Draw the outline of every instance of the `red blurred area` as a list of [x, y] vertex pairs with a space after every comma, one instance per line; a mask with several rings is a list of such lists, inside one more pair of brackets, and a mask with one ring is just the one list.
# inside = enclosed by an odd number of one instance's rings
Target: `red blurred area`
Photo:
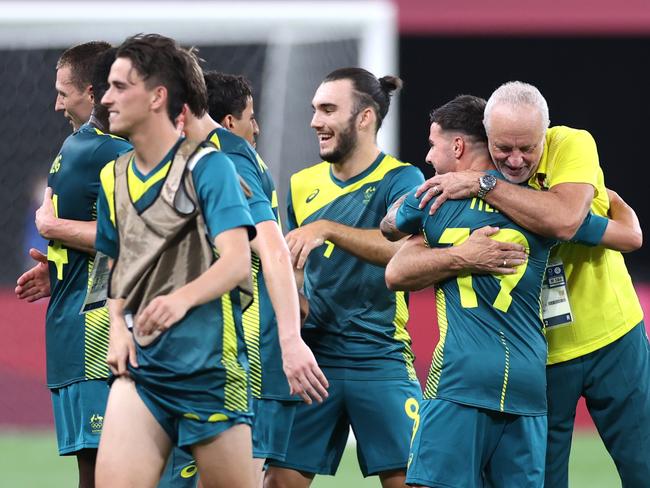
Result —
[[[42, 300], [34, 304], [25, 303], [16, 299], [11, 290], [1, 290], [0, 295], [0, 426], [42, 427], [52, 425], [52, 416], [49, 392], [45, 385], [45, 355], [44, 322], [47, 300]], [[410, 301], [411, 320], [409, 330], [413, 339], [413, 346], [416, 356], [416, 368], [421, 381], [425, 380], [434, 347], [438, 340], [438, 330], [435, 315], [435, 303], [433, 290], [426, 290], [411, 294]], [[640, 284], [637, 288], [646, 316], [650, 310], [650, 284]], [[577, 416], [577, 426], [585, 428], [593, 426], [582, 401]]]

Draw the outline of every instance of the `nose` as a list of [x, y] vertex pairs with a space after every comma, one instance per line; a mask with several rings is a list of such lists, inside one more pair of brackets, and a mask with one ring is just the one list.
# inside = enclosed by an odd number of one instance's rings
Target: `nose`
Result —
[[319, 114], [315, 111], [311, 120], [310, 126], [315, 129], [318, 129], [324, 127]]
[[519, 151], [513, 151], [513, 152], [508, 158], [508, 162], [509, 166], [515, 169], [518, 169], [524, 166], [524, 161], [523, 154]]
[[253, 132], [254, 136], [258, 136], [260, 133], [260, 129], [256, 119], [253, 119], [252, 122], [253, 128]]
[[109, 107], [112, 103], [112, 89], [113, 88], [109, 87], [103, 96], [100, 102], [103, 105]]
[[57, 94], [55, 102], [55, 111], [61, 111], [65, 109], [62, 98], [60, 94]]
[[425, 162], [432, 166], [434, 165], [433, 162], [433, 148], [430, 148], [425, 158]]

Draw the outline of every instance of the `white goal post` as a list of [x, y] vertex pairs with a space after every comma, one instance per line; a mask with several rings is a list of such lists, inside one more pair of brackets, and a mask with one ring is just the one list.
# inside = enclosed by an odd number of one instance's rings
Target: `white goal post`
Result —
[[[311, 97], [319, 81], [330, 69], [351, 65], [364, 67], [378, 76], [398, 74], [396, 9], [389, 0], [344, 1], [138, 1], [88, 2], [70, 0], [53, 2], [40, 1], [0, 2], [0, 49], [21, 49], [66, 48], [74, 44], [95, 39], [118, 43], [128, 36], [141, 32], [157, 32], [174, 38], [184, 45], [228, 45], [258, 43], [266, 46], [266, 56], [261, 81], [263, 89], [262, 103], [256, 107], [262, 131], [258, 146], [263, 157], [269, 164], [282, 198], [285, 194], [286, 182], [290, 173], [318, 160], [316, 136], [309, 127]], [[398, 106], [396, 98], [379, 134], [380, 148], [397, 155], [398, 145]], [[352, 47], [341, 48], [339, 40]], [[320, 66], [328, 71], [319, 73]]]

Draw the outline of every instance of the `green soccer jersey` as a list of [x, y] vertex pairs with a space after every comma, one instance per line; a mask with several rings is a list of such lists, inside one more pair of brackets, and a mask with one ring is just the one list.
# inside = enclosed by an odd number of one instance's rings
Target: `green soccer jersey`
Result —
[[[219, 298], [190, 309], [184, 318], [158, 337], [154, 343], [145, 347], [136, 346], [139, 368], [130, 368], [130, 374], [137, 384], [165, 396], [170, 396], [184, 408], [188, 415], [204, 420], [205, 409], [212, 409], [215, 416], [228, 411], [247, 412], [249, 407], [249, 387], [238, 292], [232, 291]], [[254, 237], [255, 232], [248, 208], [231, 160], [221, 152], [213, 151], [199, 159], [191, 170], [200, 208], [203, 215], [211, 243], [220, 232], [243, 226], [248, 229], [250, 237]], [[110, 163], [101, 172], [101, 185], [98, 201], [98, 223], [96, 248], [114, 259], [119, 259], [119, 244], [114, 202], [115, 181], [114, 163]], [[137, 211], [142, 212], [158, 198], [180, 140], [158, 165], [145, 175], [139, 171], [132, 158], [127, 169], [129, 195]]]
[[[254, 291], [254, 302], [244, 313], [242, 317], [249, 362], [252, 395], [256, 398], [265, 398], [283, 400], [291, 399], [287, 380], [282, 367], [282, 360], [275, 315], [265, 282], [259, 257], [253, 252], [252, 257], [252, 275]], [[219, 128], [212, 131], [206, 139], [212, 143], [232, 160], [236, 170], [252, 191], [252, 195], [248, 200], [252, 218], [255, 224], [265, 221], [275, 221], [279, 224], [277, 195], [274, 183], [266, 165], [257, 153], [247, 141], [224, 128]]]
[[[108, 314], [106, 308], [97, 309], [84, 314], [80, 313], [88, 286], [89, 274], [93, 266], [94, 256], [68, 247], [56, 241], [50, 241], [47, 250], [51, 289], [51, 296], [46, 315], [47, 384], [51, 388], [58, 388], [81, 380], [100, 379], [108, 377], [106, 358], [108, 339]], [[89, 124], [85, 124], [66, 139], [52, 165], [48, 179], [48, 186], [52, 188], [55, 213], [60, 218], [81, 221], [96, 220], [96, 205], [99, 183], [99, 175], [103, 166], [131, 147], [127, 141], [104, 133]]]
[[[463, 243], [474, 230], [489, 225], [500, 229], [493, 239], [521, 244], [527, 249], [528, 261], [517, 268], [517, 273], [510, 275], [473, 275], [466, 273], [439, 283], [436, 290], [436, 301], [440, 339], [435, 349], [424, 393], [425, 399], [440, 398], [468, 405], [521, 415], [546, 415], [546, 380], [545, 369], [547, 349], [540, 312], [540, 293], [550, 250], [558, 242], [534, 234], [513, 223], [510, 219], [480, 199], [448, 200], [431, 217], [428, 211], [434, 200], [421, 210], [413, 188], [398, 211], [396, 218], [397, 227], [403, 232], [411, 234], [423, 233], [429, 247], [449, 247]], [[588, 245], [598, 245], [608, 220], [589, 214], [574, 239]], [[503, 178], [499, 173], [491, 171], [496, 177]]]
[[[330, 377], [384, 378], [405, 378], [416, 379], [410, 338], [406, 328], [408, 317], [407, 296], [402, 292], [393, 292], [387, 289], [384, 278], [385, 268], [364, 261], [327, 241], [310, 253], [305, 269], [304, 291], [309, 301], [310, 310], [303, 329], [303, 337], [314, 353], [320, 365], [331, 368]], [[334, 221], [355, 228], [376, 229], [394, 201], [423, 180], [421, 172], [410, 164], [401, 162], [391, 156], [380, 153], [372, 165], [360, 174], [346, 181], [340, 181], [333, 175], [330, 163], [323, 162], [296, 173], [291, 177], [288, 214], [289, 225], [292, 229], [321, 219]]]

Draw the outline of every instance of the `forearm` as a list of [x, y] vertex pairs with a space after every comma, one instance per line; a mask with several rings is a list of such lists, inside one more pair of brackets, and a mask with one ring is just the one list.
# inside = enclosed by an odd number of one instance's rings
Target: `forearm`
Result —
[[568, 240], [572, 238], [582, 223], [588, 212], [593, 198], [593, 186], [586, 184], [562, 184], [547, 191], [538, 191], [508, 183], [504, 181], [499, 181], [495, 188], [486, 195], [485, 200], [488, 204], [504, 213], [519, 225], [537, 234], [561, 240]]
[[235, 287], [250, 274], [251, 267], [250, 256], [250, 249], [246, 245], [243, 250], [236, 251], [232, 249], [222, 252], [219, 259], [215, 262], [201, 275], [174, 292], [188, 305], [188, 309], [207, 303], [218, 298]]
[[61, 242], [64, 246], [91, 254], [95, 254], [95, 242], [97, 225], [96, 221], [77, 221], [73, 220], [56, 218], [40, 232], [43, 238]]
[[117, 299], [107, 298], [107, 308], [109, 313], [110, 327], [111, 330], [120, 332], [124, 329], [126, 329], [126, 326], [124, 318], [124, 304], [125, 300], [122, 298]]
[[390, 242], [384, 238], [379, 229], [360, 229], [351, 227], [335, 222], [329, 222], [328, 231], [328, 240], [345, 251], [363, 260], [379, 266], [386, 266], [390, 260], [401, 246], [402, 242]]
[[430, 287], [441, 281], [458, 275], [464, 268], [463, 260], [455, 248], [429, 248], [424, 245], [412, 245], [412, 239], [422, 239], [421, 236], [414, 236], [397, 252], [386, 268], [385, 276], [387, 287], [392, 290], [415, 291]]
[[612, 196], [610, 191], [610, 204], [609, 215], [610, 219], [600, 244], [606, 247], [624, 252], [630, 252], [638, 249], [642, 246], [643, 240], [642, 230], [637, 216], [634, 210], [623, 200], [617, 195]]
[[390, 241], [397, 241], [407, 236], [407, 234], [403, 233], [397, 228], [396, 219], [397, 213], [400, 207], [407, 195], [401, 197], [391, 206], [386, 215], [382, 220], [380, 224], [380, 229], [383, 236]]

